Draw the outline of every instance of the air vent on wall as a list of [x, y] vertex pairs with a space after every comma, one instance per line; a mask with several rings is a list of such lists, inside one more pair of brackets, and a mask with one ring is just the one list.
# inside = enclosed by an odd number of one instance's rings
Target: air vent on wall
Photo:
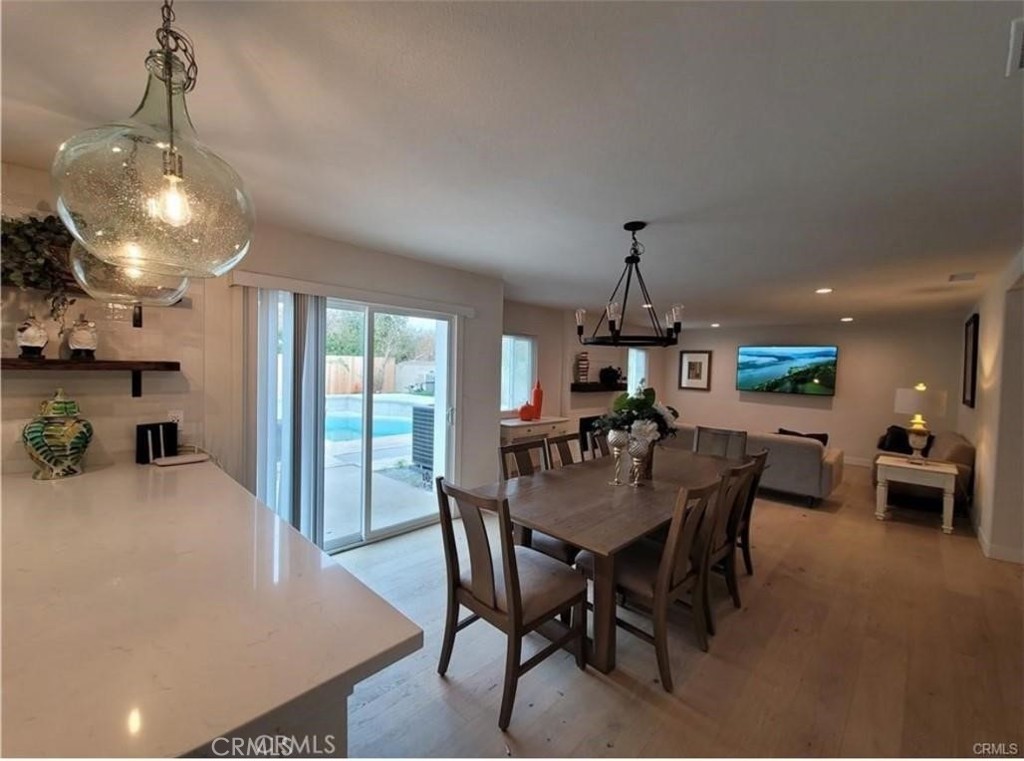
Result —
[[977, 274], [973, 272], [962, 272], [960, 273], [956, 273], [949, 275], [948, 282], [953, 283], [966, 282], [970, 282], [974, 280]]
[[1006, 70], [1006, 78], [1019, 71], [1024, 70], [1024, 18], [1019, 18], [1011, 21], [1010, 42]]

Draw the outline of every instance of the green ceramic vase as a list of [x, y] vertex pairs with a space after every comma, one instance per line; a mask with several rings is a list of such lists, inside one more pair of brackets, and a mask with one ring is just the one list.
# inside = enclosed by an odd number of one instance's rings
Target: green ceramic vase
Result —
[[53, 398], [42, 403], [39, 414], [23, 428], [22, 440], [37, 469], [32, 478], [38, 480], [57, 480], [82, 473], [81, 462], [93, 435], [93, 429], [90, 422], [80, 417], [78, 403], [66, 398], [62, 389], [58, 389]]

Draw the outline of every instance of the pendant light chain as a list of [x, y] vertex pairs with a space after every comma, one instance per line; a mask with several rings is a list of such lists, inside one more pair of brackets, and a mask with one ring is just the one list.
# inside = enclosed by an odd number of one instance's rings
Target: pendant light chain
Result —
[[173, 9], [173, 0], [164, 0], [161, 10], [162, 18], [162, 25], [157, 29], [155, 34], [157, 42], [165, 53], [176, 54], [180, 53], [184, 60], [185, 68], [185, 79], [183, 85], [183, 91], [188, 94], [195, 86], [198, 74], [198, 67], [195, 57], [194, 45], [189, 37], [183, 32], [173, 26], [176, 16]]
[[185, 76], [182, 86], [183, 92], [188, 93], [194, 88], [198, 74], [198, 67], [195, 57], [194, 46], [190, 38], [183, 32], [173, 26], [176, 16], [173, 7], [173, 0], [163, 0], [161, 11], [162, 23], [155, 33], [156, 39], [162, 51], [168, 125], [168, 147], [163, 156], [163, 170], [165, 176], [181, 179], [183, 175], [183, 166], [182, 157], [175, 149], [175, 132], [173, 106], [173, 95], [174, 63], [179, 53], [184, 60]]

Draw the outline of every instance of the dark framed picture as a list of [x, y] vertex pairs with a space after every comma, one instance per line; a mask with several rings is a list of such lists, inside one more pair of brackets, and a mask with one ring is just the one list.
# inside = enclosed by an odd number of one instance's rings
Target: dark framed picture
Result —
[[974, 409], [976, 401], [979, 325], [979, 316], [976, 312], [969, 318], [965, 324], [962, 394], [962, 404]]
[[701, 390], [706, 391], [710, 390], [712, 351], [680, 351], [679, 362], [679, 380], [678, 385], [679, 389]]

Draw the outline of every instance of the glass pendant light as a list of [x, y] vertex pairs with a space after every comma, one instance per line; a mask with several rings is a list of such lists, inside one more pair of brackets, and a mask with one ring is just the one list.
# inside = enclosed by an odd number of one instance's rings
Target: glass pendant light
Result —
[[57, 200], [58, 213], [74, 237], [93, 255], [110, 264], [157, 274], [199, 278], [214, 277], [226, 273], [244, 257], [250, 248], [254, 221], [254, 208], [238, 173], [198, 140], [186, 107], [185, 94], [193, 88], [198, 70], [189, 38], [171, 26], [174, 16], [170, 0], [163, 0], [163, 24], [155, 34], [161, 48], [151, 51], [145, 61], [149, 76], [141, 104], [128, 119], [84, 131], [61, 144], [51, 169]]
[[96, 300], [111, 303], [147, 306], [169, 306], [175, 304], [184, 296], [189, 284], [189, 279], [180, 276], [154, 274], [132, 266], [122, 267], [106, 263], [91, 254], [76, 240], [69, 250], [69, 265], [74, 279], [85, 292]]

